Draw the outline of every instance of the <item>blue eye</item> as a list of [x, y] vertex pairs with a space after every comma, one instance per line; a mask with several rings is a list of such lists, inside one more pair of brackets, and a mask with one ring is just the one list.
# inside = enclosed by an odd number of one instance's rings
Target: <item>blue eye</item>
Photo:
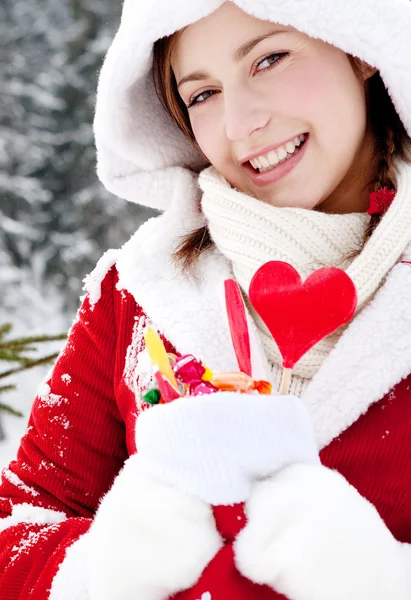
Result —
[[272, 53], [265, 57], [260, 61], [257, 64], [257, 70], [264, 62], [268, 62], [268, 66], [264, 67], [262, 71], [266, 70], [272, 67], [276, 64], [284, 57], [288, 55], [288, 53]]
[[[257, 72], [260, 71], [265, 71], [270, 69], [273, 67], [285, 57], [290, 53], [287, 52], [280, 53], [273, 53], [266, 56], [257, 63]], [[189, 99], [188, 109], [194, 106], [198, 105], [203, 104], [217, 92], [217, 90], [206, 90]], [[265, 61], [269, 65], [261, 69], [258, 69]], [[201, 96], [203, 98], [201, 101]]]
[[[194, 105], [198, 104], [202, 104], [208, 100], [213, 94], [214, 96], [213, 90], [206, 90], [195, 96], [191, 98], [189, 103], [190, 104], [186, 107], [189, 108]], [[207, 96], [202, 100], [198, 100], [203, 96]], [[211, 94], [208, 97], [207, 94]]]

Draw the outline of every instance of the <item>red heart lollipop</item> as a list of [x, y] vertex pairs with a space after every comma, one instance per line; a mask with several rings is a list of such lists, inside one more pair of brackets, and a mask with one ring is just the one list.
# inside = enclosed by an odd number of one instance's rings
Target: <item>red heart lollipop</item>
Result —
[[303, 283], [298, 272], [290, 264], [280, 261], [266, 262], [255, 274], [250, 284], [249, 297], [254, 308], [265, 323], [277, 344], [282, 355], [284, 368], [291, 369], [301, 357], [319, 341], [350, 320], [355, 312], [357, 301], [356, 289], [350, 277], [340, 269], [332, 267], [319, 269], [313, 273]]

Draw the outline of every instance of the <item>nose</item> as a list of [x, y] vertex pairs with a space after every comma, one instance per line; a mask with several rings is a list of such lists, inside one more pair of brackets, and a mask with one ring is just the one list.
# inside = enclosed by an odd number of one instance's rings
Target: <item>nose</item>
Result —
[[248, 90], [243, 88], [241, 89], [237, 88], [229, 92], [225, 91], [225, 130], [227, 138], [233, 142], [245, 141], [253, 132], [263, 128], [267, 125], [270, 119], [270, 115], [268, 110], [261, 106], [261, 98]]

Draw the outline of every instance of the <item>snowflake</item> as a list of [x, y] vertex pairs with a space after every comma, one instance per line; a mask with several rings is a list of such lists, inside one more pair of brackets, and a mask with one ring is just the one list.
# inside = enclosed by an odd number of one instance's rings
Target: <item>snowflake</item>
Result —
[[68, 400], [59, 395], [51, 393], [51, 389], [49, 383], [43, 382], [37, 392], [38, 397], [41, 403], [40, 406], [49, 406], [47, 407], [60, 406], [64, 402], [68, 402]]

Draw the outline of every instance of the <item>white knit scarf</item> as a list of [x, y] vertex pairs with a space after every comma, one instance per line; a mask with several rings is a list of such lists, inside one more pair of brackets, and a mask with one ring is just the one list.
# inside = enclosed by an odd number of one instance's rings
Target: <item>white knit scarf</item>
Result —
[[[411, 168], [407, 165], [401, 165], [397, 183], [399, 187], [395, 200], [368, 243], [363, 249], [364, 233], [370, 218], [366, 213], [329, 214], [307, 209], [274, 207], [236, 190], [212, 167], [202, 172], [199, 181], [203, 193], [202, 209], [208, 223], [211, 237], [218, 248], [230, 261], [234, 276], [243, 290], [246, 302], [255, 321], [271, 366], [274, 384], [279, 385], [282, 369], [280, 352], [269, 331], [250, 305], [247, 294], [252, 276], [261, 265], [270, 260], [282, 260], [293, 265], [304, 279], [313, 271], [324, 266], [336, 266], [345, 270], [353, 280], [358, 294], [357, 314], [377, 290], [411, 238]], [[320, 342], [299, 361], [293, 370], [290, 392], [300, 396], [343, 332], [344, 328], [340, 329]], [[350, 255], [360, 252], [354, 259]]]

